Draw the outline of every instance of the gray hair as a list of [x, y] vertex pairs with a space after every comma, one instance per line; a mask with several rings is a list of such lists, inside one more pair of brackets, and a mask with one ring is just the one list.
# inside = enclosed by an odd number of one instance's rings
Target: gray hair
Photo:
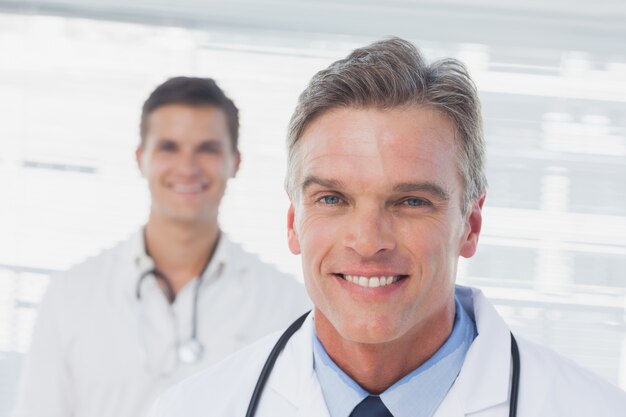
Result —
[[295, 182], [298, 175], [299, 165], [297, 150], [297, 142], [309, 124], [329, 110], [348, 107], [361, 108], [375, 107], [385, 109], [407, 105], [427, 105], [440, 111], [452, 120], [455, 126], [455, 136], [459, 153], [459, 167], [464, 187], [462, 206], [463, 212], [467, 213], [473, 202], [485, 192], [487, 183], [484, 171], [485, 145], [483, 136], [481, 110], [477, 90], [464, 65], [456, 59], [443, 59], [428, 65], [416, 47], [408, 41], [394, 37], [354, 50], [347, 58], [337, 61], [315, 75], [301, 94], [289, 124], [287, 144], [288, 150], [288, 163], [285, 187], [292, 197], [297, 190]]

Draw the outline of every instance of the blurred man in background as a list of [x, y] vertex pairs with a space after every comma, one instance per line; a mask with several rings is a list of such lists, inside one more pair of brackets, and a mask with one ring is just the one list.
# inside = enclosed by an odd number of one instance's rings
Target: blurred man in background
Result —
[[219, 208], [228, 180], [236, 175], [240, 162], [238, 146], [239, 120], [236, 106], [211, 79], [176, 77], [158, 86], [144, 103], [140, 126], [141, 141], [136, 153], [137, 163], [149, 186], [151, 205], [148, 223], [127, 241], [53, 278], [39, 311], [30, 353], [26, 361], [14, 417], [36, 417], [99, 416], [134, 417], [142, 415], [157, 394], [172, 383], [268, 333], [283, 327], [307, 309], [309, 302], [302, 285], [246, 252], [219, 230], [218, 218]]

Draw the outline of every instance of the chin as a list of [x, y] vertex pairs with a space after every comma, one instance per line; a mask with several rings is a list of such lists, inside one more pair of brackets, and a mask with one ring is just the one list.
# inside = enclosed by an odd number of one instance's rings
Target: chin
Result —
[[352, 318], [348, 320], [344, 320], [335, 327], [342, 338], [353, 342], [367, 344], [378, 344], [390, 342], [400, 337], [401, 331], [398, 327], [398, 320], [391, 317], [362, 318]]
[[203, 216], [197, 213], [180, 213], [182, 212], [174, 213], [169, 212], [166, 217], [170, 222], [175, 223], [182, 224], [180, 225], [186, 224], [190, 225], [207, 222], [208, 218], [207, 216]]

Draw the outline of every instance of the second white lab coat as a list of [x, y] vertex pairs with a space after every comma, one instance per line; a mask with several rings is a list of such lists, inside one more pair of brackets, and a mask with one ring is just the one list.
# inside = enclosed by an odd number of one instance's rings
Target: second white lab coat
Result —
[[[469, 349], [463, 366], [455, 382], [436, 412], [434, 417], [459, 417], [469, 415], [477, 417], [508, 417], [509, 405], [511, 357], [509, 328], [480, 291], [475, 289], [460, 288], [460, 301], [476, 322], [478, 335]], [[626, 408], [626, 393], [551, 351], [516, 337], [520, 348], [521, 364], [521, 379], [519, 393], [518, 417], [616, 417], [624, 415]], [[151, 417], [206, 417], [210, 416], [229, 417], [244, 417], [254, 386], [264, 363], [279, 334], [268, 337], [231, 356], [216, 366], [192, 377], [171, 389], [155, 404]], [[313, 320], [309, 317], [301, 328], [292, 338], [279, 358], [264, 391], [256, 417], [328, 417], [329, 413], [326, 407], [319, 382], [313, 368], [312, 337]]]
[[223, 235], [200, 284], [198, 295], [197, 336], [204, 346], [204, 353], [200, 361], [192, 364], [176, 363], [176, 344], [191, 339], [192, 319], [196, 280], [191, 282], [178, 293], [175, 303], [169, 305], [155, 278], [151, 275], [141, 283], [141, 299], [137, 299], [137, 284], [140, 275], [151, 267], [145, 255], [142, 233], [138, 232], [129, 240], [53, 278], [39, 310], [30, 353], [26, 359], [14, 417], [137, 417], [145, 415], [159, 393], [193, 373], [222, 359], [229, 354], [268, 334], [284, 327], [309, 308], [309, 300], [303, 285], [247, 252]]

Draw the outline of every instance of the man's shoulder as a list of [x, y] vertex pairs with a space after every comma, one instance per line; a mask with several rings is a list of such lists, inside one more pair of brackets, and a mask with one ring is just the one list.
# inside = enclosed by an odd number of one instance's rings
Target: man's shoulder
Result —
[[208, 409], [212, 415], [228, 416], [235, 415], [244, 415], [258, 378], [270, 352], [282, 332], [275, 332], [230, 355], [216, 364], [186, 379], [169, 389], [159, 398], [154, 407], [151, 417], [171, 417], [183, 415], [187, 417], [205, 416]]
[[68, 269], [54, 274], [53, 278], [61, 278], [67, 280], [83, 280], [92, 277], [105, 274], [111, 269], [118, 265], [120, 261], [131, 262], [132, 257], [130, 251], [132, 238], [128, 238], [115, 243], [111, 246], [104, 249], [96, 255], [91, 256], [72, 266]]
[[520, 403], [526, 407], [535, 408], [531, 414], [540, 415], [561, 415], [565, 409], [572, 416], [582, 415], [607, 416], [613, 416], [616, 411], [626, 409], [626, 392], [611, 384], [599, 376], [551, 350], [519, 337], [518, 341], [520, 348], [521, 370]]
[[94, 326], [91, 320], [95, 317], [102, 317], [103, 303], [107, 303], [112, 299], [110, 294], [117, 294], [117, 287], [111, 284], [117, 279], [115, 265], [118, 263], [127, 242], [122, 242], [107, 250], [72, 267], [66, 271], [56, 273], [51, 276], [49, 284], [38, 308], [38, 318], [35, 332], [42, 332], [49, 334], [54, 331], [54, 337], [62, 338], [66, 341], [82, 329]]
[[103, 250], [98, 254], [90, 257], [64, 271], [53, 273], [50, 279], [50, 284], [47, 292], [48, 298], [59, 299], [64, 303], [73, 299], [78, 303], [89, 302], [89, 294], [103, 294], [103, 287], [108, 291], [112, 290], [115, 280], [123, 279], [120, 268], [127, 269], [132, 266], [131, 239], [126, 239]]

